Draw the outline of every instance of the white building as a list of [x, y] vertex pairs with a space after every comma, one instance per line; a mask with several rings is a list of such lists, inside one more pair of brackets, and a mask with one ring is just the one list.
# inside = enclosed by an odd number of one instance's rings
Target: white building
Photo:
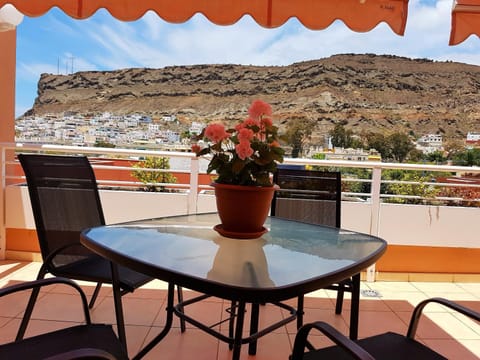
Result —
[[189, 131], [192, 134], [197, 134], [197, 135], [201, 133], [201, 132], [205, 126], [205, 125], [206, 124], [193, 121], [190, 126]]
[[479, 142], [480, 140], [480, 131], [479, 133], [473, 132], [469, 132], [468, 134], [467, 132], [467, 137], [466, 139], [467, 143], [470, 142]]
[[159, 125], [157, 124], [156, 124], [150, 123], [152, 124], [148, 124], [148, 131], [152, 133], [155, 133], [159, 131], [160, 129]]
[[180, 141], [180, 135], [178, 132], [169, 130], [163, 130], [158, 133], [158, 137], [156, 138], [156, 142], [159, 143], [175, 143]]
[[176, 120], [176, 116], [174, 115], [164, 115], [166, 116], [162, 116], [162, 121], [165, 122], [174, 122]]
[[436, 134], [427, 134], [418, 139], [416, 143], [416, 148], [426, 154], [432, 153], [438, 151], [443, 151], [443, 139], [442, 135]]

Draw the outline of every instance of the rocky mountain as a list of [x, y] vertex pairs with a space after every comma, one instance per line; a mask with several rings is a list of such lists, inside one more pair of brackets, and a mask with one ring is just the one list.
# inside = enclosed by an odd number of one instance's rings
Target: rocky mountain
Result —
[[229, 120], [243, 119], [250, 101], [259, 98], [272, 104], [276, 119], [283, 123], [308, 119], [316, 121], [316, 134], [327, 133], [338, 121], [354, 131], [404, 131], [417, 136], [429, 133], [441, 133], [447, 138], [464, 138], [468, 131], [480, 131], [480, 67], [466, 64], [389, 56], [345, 54], [283, 66], [203, 65], [166, 67], [159, 69], [134, 68], [111, 71], [78, 72], [70, 75], [42, 74], [38, 84], [38, 94], [33, 107], [27, 114], [62, 113], [66, 111], [85, 113], [109, 112], [116, 113], [144, 113], [154, 117], [174, 114], [182, 122], [216, 119]]

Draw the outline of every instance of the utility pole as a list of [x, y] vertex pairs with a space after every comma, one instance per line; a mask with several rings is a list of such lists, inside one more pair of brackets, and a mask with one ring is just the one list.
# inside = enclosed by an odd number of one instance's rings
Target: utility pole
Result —
[[73, 74], [74, 64], [73, 66], [74, 62], [74, 58], [75, 60], [74, 56], [70, 56], [67, 58], [71, 60], [71, 72], [69, 73]]

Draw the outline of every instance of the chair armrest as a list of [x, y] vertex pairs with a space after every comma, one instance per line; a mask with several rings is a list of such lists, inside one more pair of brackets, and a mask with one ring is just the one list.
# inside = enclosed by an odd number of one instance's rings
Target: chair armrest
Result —
[[479, 322], [480, 322], [480, 314], [472, 310], [452, 301], [442, 298], [437, 297], [433, 298], [427, 299], [419, 303], [415, 308], [412, 314], [407, 335], [408, 338], [413, 339], [415, 335], [422, 312], [426, 305], [433, 302], [443, 305], [456, 311]]
[[324, 334], [337, 345], [342, 348], [356, 359], [361, 360], [376, 360], [371, 355], [353, 341], [339, 332], [332, 326], [324, 322], [319, 321], [312, 323], [306, 324], [300, 328], [295, 338], [295, 340], [291, 360], [302, 360], [303, 358], [305, 348], [307, 345], [307, 339], [309, 332], [313, 329], [318, 330]]
[[55, 249], [51, 252], [48, 255], [44, 260], [42, 266], [43, 271], [41, 270], [39, 271], [39, 275], [44, 272], [47, 271], [51, 272], [49, 268], [51, 266], [55, 267], [52, 262], [54, 258], [58, 255], [64, 250], [71, 247], [75, 247], [86, 248], [80, 243], [70, 243]]
[[[69, 286], [75, 289], [79, 293], [81, 301], [85, 319], [86, 324], [91, 325], [91, 319], [89, 311], [87, 298], [85, 294], [79, 285], [73, 281], [67, 278], [59, 277], [53, 277], [51, 278], [47, 278], [30, 281], [25, 282], [13, 285], [0, 289], [0, 297], [2, 297], [14, 293], [22, 291], [29, 290], [39, 291], [41, 287], [52, 285], [61, 284]], [[23, 339], [23, 334], [19, 337], [17, 333], [17, 340]], [[28, 324], [28, 319], [25, 327], [25, 329]]]
[[62, 284], [73, 287], [80, 295], [85, 301], [88, 307], [86, 296], [83, 291], [77, 283], [70, 279], [61, 277], [51, 277], [53, 278], [36, 279], [38, 280], [28, 281], [5, 287], [0, 289], [0, 297], [8, 295], [16, 292], [33, 289], [56, 284]]

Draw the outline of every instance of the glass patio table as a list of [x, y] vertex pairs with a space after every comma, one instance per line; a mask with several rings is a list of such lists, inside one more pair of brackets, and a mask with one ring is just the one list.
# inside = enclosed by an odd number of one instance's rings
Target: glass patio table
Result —
[[[209, 213], [142, 220], [133, 222], [95, 227], [82, 232], [81, 241], [86, 247], [111, 261], [115, 307], [120, 340], [126, 345], [121, 299], [116, 265], [122, 265], [164, 281], [168, 283], [167, 308], [167, 320], [164, 328], [135, 358], [141, 358], [167, 334], [172, 324], [174, 314], [228, 343], [233, 350], [232, 359], [239, 359], [242, 344], [249, 343], [249, 354], [255, 354], [257, 338], [297, 318], [297, 326], [302, 326], [303, 295], [351, 277], [353, 282], [350, 324], [350, 338], [357, 339], [360, 284], [360, 272], [380, 258], [387, 248], [386, 241], [374, 236], [337, 228], [303, 223], [269, 216], [264, 226], [269, 230], [258, 239], [241, 240], [223, 237], [212, 228], [220, 222], [217, 213]], [[191, 300], [174, 304], [175, 285], [231, 301], [238, 306], [235, 312], [235, 325], [228, 336], [215, 331], [186, 315], [184, 310]], [[251, 322], [249, 337], [242, 337], [246, 304], [252, 304], [252, 312], [258, 312], [259, 304], [272, 303], [290, 310], [291, 316], [265, 329], [258, 330], [258, 323]], [[293, 298], [299, 299], [296, 309], [280, 302]]]

